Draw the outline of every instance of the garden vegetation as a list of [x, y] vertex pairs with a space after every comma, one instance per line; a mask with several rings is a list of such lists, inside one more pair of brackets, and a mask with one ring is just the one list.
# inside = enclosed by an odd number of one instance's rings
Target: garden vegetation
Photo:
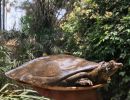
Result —
[[[3, 73], [24, 63], [32, 59], [42, 56], [56, 54], [64, 53], [73, 55], [84, 58], [90, 60], [97, 61], [108, 61], [113, 59], [124, 64], [124, 67], [120, 70], [112, 77], [112, 81], [106, 87], [101, 90], [104, 100], [130, 100], [130, 1], [128, 0], [66, 0], [35, 0], [33, 3], [28, 1], [24, 2], [21, 8], [26, 10], [26, 14], [21, 20], [22, 31], [11, 30], [10, 32], [2, 31], [0, 35], [0, 69], [1, 75], [0, 80], [0, 88], [1, 86], [0, 94], [0, 98], [5, 98], [5, 100], [25, 100], [26, 97], [29, 100], [26, 94], [35, 91], [29, 90], [25, 92], [22, 87], [18, 92], [16, 87], [11, 93], [6, 87], [10, 85], [10, 83], [15, 86], [15, 82], [13, 82], [6, 78]], [[6, 43], [11, 40], [16, 42], [12, 49]], [[41, 97], [36, 97], [41, 99], [36, 99], [34, 95], [32, 95], [31, 100], [45, 100]], [[63, 9], [65, 12], [60, 19], [58, 18], [60, 13]], [[13, 98], [15, 97], [17, 99], [8, 99], [8, 97]], [[18, 96], [11, 96], [16, 94]]]

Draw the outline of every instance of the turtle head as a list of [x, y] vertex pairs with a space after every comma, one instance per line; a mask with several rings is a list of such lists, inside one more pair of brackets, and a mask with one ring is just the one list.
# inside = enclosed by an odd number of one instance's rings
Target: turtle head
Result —
[[112, 60], [108, 62], [104, 62], [104, 60], [101, 65], [101, 72], [105, 74], [110, 77], [111, 76], [119, 69], [123, 67], [123, 64], [122, 63], [118, 63], [113, 60]]

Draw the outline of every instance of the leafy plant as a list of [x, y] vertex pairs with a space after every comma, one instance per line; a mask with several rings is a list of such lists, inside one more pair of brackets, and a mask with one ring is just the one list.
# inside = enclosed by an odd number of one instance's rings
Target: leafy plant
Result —
[[121, 1], [121, 0], [117, 1], [105, 0], [83, 0], [83, 1], [75, 3], [75, 7], [73, 11], [71, 13], [67, 15], [67, 19], [61, 23], [61, 27], [65, 33], [62, 42], [63, 40], [63, 49], [73, 54], [90, 60], [101, 61], [103, 60], [108, 61], [112, 59], [113, 59], [124, 64], [124, 67], [114, 75], [112, 81], [109, 85], [104, 91], [103, 89], [104, 99], [107, 100], [125, 100], [128, 96], [129, 98], [129, 90], [130, 84], [129, 86], [130, 79], [129, 81], [130, 77], [129, 71], [130, 71], [129, 65], [130, 65], [129, 61], [130, 57], [130, 27], [130, 16], [129, 1], [125, 0]]
[[5, 77], [4, 72], [5, 72], [11, 69], [13, 64], [15, 63], [11, 60], [10, 56], [10, 52], [8, 52], [8, 49], [6, 47], [2, 46], [0, 46], [0, 81], [1, 79], [0, 83], [0, 87], [4, 85], [7, 81], [7, 79]]
[[17, 86], [13, 84], [7, 83], [9, 84], [5, 84], [0, 90], [0, 99], [3, 100], [51, 100], [49, 99], [38, 95], [36, 91], [31, 90], [27, 89], [17, 89]]

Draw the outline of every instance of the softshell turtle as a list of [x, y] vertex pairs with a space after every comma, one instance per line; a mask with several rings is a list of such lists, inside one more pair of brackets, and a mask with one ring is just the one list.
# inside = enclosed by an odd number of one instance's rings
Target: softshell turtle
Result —
[[94, 81], [95, 82], [107, 81], [111, 75], [113, 75], [117, 69], [124, 65], [121, 64], [123, 63], [116, 63], [115, 61], [105, 62], [104, 61], [99, 63], [94, 62], [85, 60], [85, 59], [80, 58], [69, 55], [59, 54], [61, 55], [54, 55], [43, 57], [37, 58], [26, 63], [10, 71], [5, 73], [6, 76], [15, 80], [39, 87], [43, 87], [47, 85], [57, 85], [66, 84], [68, 85], [73, 83], [74, 84], [87, 85], [85, 84], [93, 85]]

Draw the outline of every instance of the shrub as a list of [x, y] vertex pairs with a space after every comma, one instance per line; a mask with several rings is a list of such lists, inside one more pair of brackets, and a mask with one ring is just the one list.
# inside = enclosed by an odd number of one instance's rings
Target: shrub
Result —
[[129, 66], [130, 64], [130, 15], [129, 2], [126, 0], [121, 1], [121, 0], [117, 1], [113, 1], [107, 0], [109, 1], [99, 0], [85, 0], [82, 2], [75, 3], [75, 7], [73, 11], [68, 15], [66, 21], [65, 21], [61, 23], [61, 27], [64, 31], [65, 33], [63, 39], [64, 44], [63, 45], [63, 49], [75, 55], [86, 58], [86, 59], [99, 61], [103, 60], [108, 61], [112, 59], [113, 59], [124, 64], [124, 67], [114, 75], [111, 83], [103, 90], [104, 98], [106, 100], [111, 100], [109, 99], [116, 100], [124, 100], [129, 97], [129, 91], [130, 83], [129, 85], [130, 79], [130, 72], [129, 74], [130, 68]]

